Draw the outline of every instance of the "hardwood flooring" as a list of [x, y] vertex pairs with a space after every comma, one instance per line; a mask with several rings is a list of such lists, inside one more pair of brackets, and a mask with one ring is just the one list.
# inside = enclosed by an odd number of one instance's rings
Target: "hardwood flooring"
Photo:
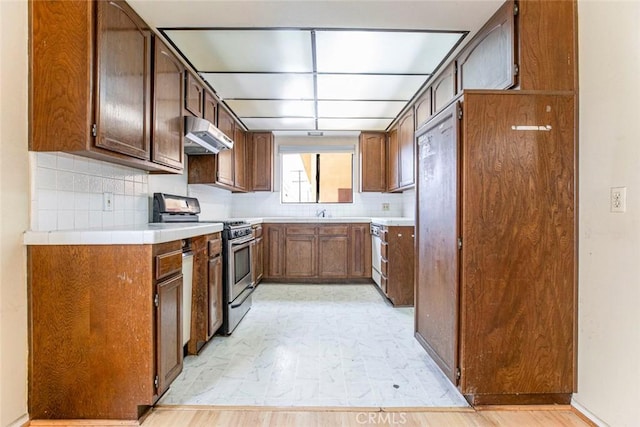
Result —
[[509, 426], [526, 427], [530, 426], [549, 427], [576, 427], [595, 426], [570, 406], [514, 406], [483, 408], [311, 408], [231, 407], [180, 406], [159, 406], [143, 421], [142, 427], [243, 427], [315, 427], [406, 426]]

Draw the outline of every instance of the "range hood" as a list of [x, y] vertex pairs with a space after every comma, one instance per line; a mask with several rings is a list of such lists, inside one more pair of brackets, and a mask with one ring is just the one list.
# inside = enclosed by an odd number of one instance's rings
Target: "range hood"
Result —
[[233, 148], [233, 141], [209, 121], [204, 119], [190, 116], [185, 116], [185, 131], [184, 150], [186, 154], [194, 155], [207, 154], [215, 154], [222, 150]]

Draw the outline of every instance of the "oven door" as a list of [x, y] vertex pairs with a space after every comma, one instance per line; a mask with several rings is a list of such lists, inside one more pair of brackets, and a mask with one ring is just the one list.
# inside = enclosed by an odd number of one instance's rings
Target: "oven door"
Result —
[[231, 304], [237, 303], [236, 299], [247, 289], [252, 288], [251, 259], [251, 252], [250, 247], [253, 240], [253, 236], [248, 236], [245, 238], [237, 239], [228, 241], [228, 252], [229, 256], [228, 263], [227, 287], [228, 297], [228, 302]]

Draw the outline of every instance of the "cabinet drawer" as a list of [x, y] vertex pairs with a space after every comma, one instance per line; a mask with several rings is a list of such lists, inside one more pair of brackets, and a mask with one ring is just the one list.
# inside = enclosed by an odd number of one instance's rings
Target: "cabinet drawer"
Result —
[[383, 276], [381, 276], [380, 281], [380, 287], [385, 294], [387, 294], [388, 293], [387, 288], [387, 277]]
[[315, 235], [315, 231], [316, 227], [314, 226], [287, 226], [286, 231], [287, 235], [297, 235], [295, 234], [304, 235]]
[[221, 253], [222, 247], [221, 248], [222, 243], [221, 239], [217, 238], [218, 239], [213, 239], [208, 241], [207, 243], [208, 249], [208, 256], [211, 257], [218, 255]]
[[381, 242], [388, 242], [387, 233], [388, 235], [388, 230], [386, 227], [380, 230], [380, 238]]
[[319, 227], [319, 235], [348, 235], [348, 231], [349, 227], [346, 225], [341, 225], [337, 226], [323, 226]]
[[162, 254], [156, 256], [155, 263], [155, 279], [159, 280], [181, 272], [182, 270], [182, 249]]
[[262, 237], [263, 231], [263, 230], [262, 226], [258, 226], [253, 228], [253, 235], [255, 239]]
[[380, 246], [380, 252], [381, 256], [384, 260], [388, 260], [388, 244], [386, 243], [382, 243], [381, 241]]
[[386, 278], [388, 275], [388, 261], [384, 259], [382, 259], [381, 262], [381, 274]]

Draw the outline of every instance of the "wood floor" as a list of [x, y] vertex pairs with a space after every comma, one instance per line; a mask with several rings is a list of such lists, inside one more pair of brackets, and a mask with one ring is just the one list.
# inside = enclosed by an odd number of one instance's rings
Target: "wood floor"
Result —
[[142, 423], [142, 427], [242, 427], [307, 427], [394, 426], [515, 426], [519, 427], [536, 426], [542, 427], [567, 426], [594, 426], [570, 406], [547, 406], [472, 408], [397, 408], [393, 409], [377, 408], [296, 408], [238, 407], [164, 406], [156, 408]]

